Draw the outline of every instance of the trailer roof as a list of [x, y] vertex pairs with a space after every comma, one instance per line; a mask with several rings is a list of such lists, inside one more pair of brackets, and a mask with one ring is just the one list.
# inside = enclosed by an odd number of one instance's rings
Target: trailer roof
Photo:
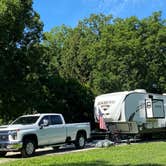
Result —
[[144, 89], [135, 89], [137, 90], [128, 91], [124, 91], [118, 92], [108, 93], [97, 96], [96, 95], [96, 100], [99, 96], [100, 100], [103, 96], [103, 98], [108, 97], [114, 95], [119, 95], [126, 96], [133, 93], [137, 93], [146, 94], [153, 95], [166, 96], [166, 94], [161, 94], [149, 93]]

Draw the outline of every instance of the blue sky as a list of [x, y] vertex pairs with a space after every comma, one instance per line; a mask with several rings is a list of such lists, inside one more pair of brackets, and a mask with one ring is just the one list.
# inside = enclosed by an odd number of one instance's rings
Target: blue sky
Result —
[[78, 21], [90, 16], [90, 14], [95, 13], [102, 13], [107, 14], [105, 15], [111, 14], [115, 17], [119, 17], [124, 18], [129, 17], [134, 15], [141, 19], [142, 18], [150, 16], [154, 11], [162, 11], [162, 15], [166, 20], [166, 0], [34, 0], [34, 8], [40, 15], [41, 19], [44, 23], [44, 31], [50, 31], [53, 27], [58, 26], [62, 26], [60, 25], [64, 24], [68, 26], [74, 27], [77, 25]]

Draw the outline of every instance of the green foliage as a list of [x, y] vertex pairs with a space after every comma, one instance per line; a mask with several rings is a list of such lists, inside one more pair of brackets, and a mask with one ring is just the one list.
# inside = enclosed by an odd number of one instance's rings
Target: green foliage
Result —
[[0, 3], [1, 7], [0, 12], [0, 76], [1, 80], [0, 85], [0, 114], [4, 121], [7, 121], [18, 115], [29, 111], [27, 110], [34, 109], [30, 102], [30, 99], [27, 98], [28, 94], [31, 93], [30, 98], [35, 93], [34, 90], [38, 83], [38, 79], [41, 71], [40, 70], [41, 65], [44, 63], [45, 59], [42, 54], [43, 50], [40, 46], [39, 42], [41, 41], [43, 24], [41, 22], [38, 14], [33, 10], [32, 5], [32, 0], [23, 1], [21, 0], [13, 0], [9, 1], [1, 0]]
[[[76, 81], [69, 78], [67, 79], [61, 78], [58, 73], [57, 66], [54, 62], [58, 62], [58, 56], [55, 60], [54, 54], [58, 54], [60, 48], [63, 47], [63, 43], [70, 30], [69, 28], [64, 27], [60, 29], [55, 29], [52, 33], [59, 32], [57, 47], [51, 50], [41, 44], [42, 36], [43, 36], [42, 31], [43, 24], [40, 20], [39, 15], [32, 9], [32, 0], [23, 1], [21, 0], [12, 0], [10, 1], [0, 0], [1, 9], [0, 10], [0, 79], [1, 77], [0, 86], [0, 116], [3, 120], [3, 122], [7, 122], [12, 119], [16, 118], [19, 115], [36, 112], [58, 112], [63, 113], [67, 120], [68, 121], [92, 121], [93, 118], [91, 109], [92, 107], [92, 96], [93, 96], [89, 90], [81, 85]], [[47, 38], [49, 38], [51, 42], [54, 42], [51, 35], [48, 34]]]
[[49, 33], [48, 31], [45, 35], [44, 45], [47, 46], [50, 51], [55, 50], [52, 53], [53, 64], [58, 70], [61, 76], [67, 78], [73, 78], [79, 81], [83, 85], [91, 89], [95, 95], [122, 90], [129, 90], [139, 88], [144, 88], [151, 92], [161, 93], [166, 91], [166, 82], [165, 78], [166, 72], [164, 69], [166, 64], [166, 52], [165, 48], [166, 40], [166, 27], [165, 20], [161, 20], [161, 12], [156, 12], [150, 17], [140, 20], [136, 17], [132, 17], [125, 19], [113, 19], [111, 15], [106, 16], [102, 14], [98, 15], [94, 14], [87, 18], [79, 22], [78, 26], [72, 29], [64, 26], [55, 28]]
[[42, 86], [42, 89], [40, 93], [40, 98], [37, 98], [37, 100], [33, 102], [36, 103], [36, 110], [39, 110], [39, 112], [49, 112], [53, 113], [53, 112], [57, 113], [61, 113], [64, 115], [66, 123], [67, 122], [89, 122], [89, 121], [93, 122], [93, 110], [92, 112], [93, 104], [93, 96], [92, 92], [85, 87], [84, 87], [76, 81], [71, 79], [67, 79], [67, 80], [63, 79], [59, 76], [55, 74], [52, 77], [52, 75], [46, 78], [43, 78], [42, 82], [45, 82], [45, 85]]

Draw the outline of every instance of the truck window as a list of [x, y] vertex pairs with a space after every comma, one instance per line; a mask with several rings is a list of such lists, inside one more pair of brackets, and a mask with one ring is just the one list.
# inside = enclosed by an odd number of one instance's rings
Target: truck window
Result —
[[23, 117], [20, 117], [13, 122], [12, 124], [18, 124], [27, 125], [36, 123], [37, 119], [38, 121], [39, 116], [27, 116]]
[[43, 120], [45, 120], [45, 119], [49, 121], [49, 125], [50, 125], [50, 121], [49, 116], [44, 116], [41, 120], [40, 119], [39, 126], [44, 123]]
[[63, 124], [61, 117], [58, 115], [52, 115], [51, 118], [51, 125], [62, 124]]

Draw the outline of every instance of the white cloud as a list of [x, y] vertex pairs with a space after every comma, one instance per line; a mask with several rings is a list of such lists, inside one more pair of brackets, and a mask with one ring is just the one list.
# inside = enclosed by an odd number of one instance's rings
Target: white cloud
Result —
[[114, 16], [118, 16], [119, 14], [125, 10], [128, 10], [126, 9], [130, 6], [132, 6], [132, 8], [135, 8], [135, 6], [139, 5], [145, 0], [98, 0], [99, 2], [99, 6], [98, 6], [101, 11], [102, 12], [108, 14], [110, 13], [114, 15]]
[[[112, 14], [116, 16], [124, 9], [126, 5], [128, 5], [131, 1], [135, 1], [133, 2], [138, 1], [136, 0], [82, 0], [82, 1], [84, 4], [85, 6], [85, 4], [91, 6], [91, 9], [95, 11], [107, 14]], [[141, 0], [137, 0], [139, 1], [141, 1]]]
[[89, 7], [90, 5], [93, 12], [108, 14], [112, 14], [115, 17], [128, 17], [132, 15], [133, 15], [143, 18], [141, 17], [145, 17], [151, 15], [152, 12], [162, 10], [163, 12], [164, 13], [166, 9], [166, 0], [81, 0], [84, 1], [84, 4], [89, 4]]

